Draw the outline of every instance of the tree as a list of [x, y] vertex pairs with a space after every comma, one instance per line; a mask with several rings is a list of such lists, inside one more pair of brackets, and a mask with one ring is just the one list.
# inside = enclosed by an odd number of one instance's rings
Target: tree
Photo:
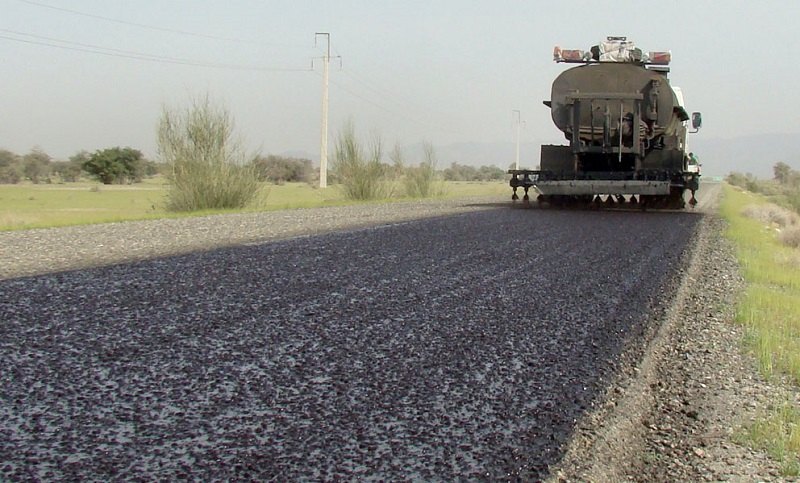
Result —
[[792, 177], [793, 171], [791, 167], [787, 164], [783, 162], [779, 162], [774, 165], [773, 169], [774, 173], [774, 178], [781, 184], [788, 184]]
[[141, 165], [143, 156], [140, 151], [127, 147], [125, 148], [115, 147], [97, 151], [89, 156], [83, 163], [82, 168], [104, 184], [120, 183], [141, 181]]
[[83, 150], [68, 158], [70, 159], [66, 161], [53, 161], [51, 164], [51, 173], [59, 178], [61, 182], [75, 182], [79, 181], [83, 173], [83, 164], [89, 159], [90, 155], [87, 151]]
[[165, 172], [165, 165], [154, 161], [143, 159], [141, 165], [140, 173], [145, 177], [152, 177]]
[[49, 164], [52, 158], [39, 148], [34, 148], [22, 158], [24, 175], [35, 184], [37, 184], [44, 178], [48, 176], [50, 168]]
[[22, 169], [20, 157], [16, 154], [10, 151], [0, 149], [0, 183], [16, 184], [22, 179]]

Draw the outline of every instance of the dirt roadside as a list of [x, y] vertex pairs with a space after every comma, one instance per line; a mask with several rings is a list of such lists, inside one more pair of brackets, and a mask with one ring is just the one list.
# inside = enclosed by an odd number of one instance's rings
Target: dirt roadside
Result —
[[639, 364], [609, 388], [601, 407], [581, 422], [561, 464], [553, 472], [552, 481], [783, 481], [778, 464], [762, 452], [751, 450], [735, 443], [732, 438], [736, 431], [771, 405], [785, 401], [794, 389], [777, 381], [765, 381], [758, 371], [754, 359], [743, 351], [744, 328], [732, 322], [735, 303], [743, 288], [732, 246], [724, 237], [725, 222], [716, 214], [719, 196], [719, 186], [702, 205], [705, 218], [698, 231], [696, 243], [674, 302], [665, 312], [664, 319]]

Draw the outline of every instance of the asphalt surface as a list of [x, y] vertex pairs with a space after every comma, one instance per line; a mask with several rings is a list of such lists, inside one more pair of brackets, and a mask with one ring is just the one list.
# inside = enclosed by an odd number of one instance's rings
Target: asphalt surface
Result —
[[452, 480], [456, 479], [543, 478], [560, 458], [578, 417], [590, 409], [629, 351], [636, 352], [669, 297], [702, 214], [518, 210], [508, 207], [99, 268], [0, 281], [0, 478], [12, 480], [249, 479], [282, 481], [304, 479]]

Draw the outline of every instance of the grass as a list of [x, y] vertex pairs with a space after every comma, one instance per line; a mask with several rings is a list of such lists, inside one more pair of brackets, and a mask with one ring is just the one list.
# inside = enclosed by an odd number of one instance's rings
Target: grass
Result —
[[[0, 231], [159, 218], [195, 216], [222, 213], [231, 213], [334, 206], [357, 203], [346, 199], [339, 187], [334, 186], [321, 190], [304, 183], [268, 184], [263, 187], [258, 198], [243, 210], [210, 210], [188, 213], [169, 213], [165, 208], [167, 188], [164, 179], [156, 178], [135, 185], [100, 185], [96, 183], [72, 183], [52, 185], [40, 184], [0, 185]], [[486, 195], [497, 195], [499, 199], [505, 199], [510, 191], [506, 182], [447, 182], [441, 198], [453, 198]]]
[[800, 476], [800, 413], [789, 402], [771, 410], [769, 415], [757, 421], [739, 433], [735, 437], [736, 441], [765, 451], [773, 458], [781, 463], [781, 471], [784, 476]]
[[[800, 250], [781, 242], [780, 234], [794, 225], [792, 217], [778, 212], [761, 197], [727, 186], [720, 211], [729, 223], [727, 235], [736, 244], [738, 260], [748, 286], [737, 308], [736, 320], [746, 327], [746, 344], [756, 357], [761, 371], [768, 377], [787, 376], [796, 384], [800, 384], [800, 269]], [[781, 463], [785, 474], [795, 476], [800, 473], [800, 412], [795, 404], [789, 403], [773, 409], [745, 430], [741, 438], [753, 446], [766, 450]]]
[[136, 185], [100, 185], [96, 183], [72, 183], [60, 185], [34, 185], [30, 184], [8, 185], [0, 185], [0, 230], [22, 229], [150, 218], [158, 216], [164, 193], [163, 183], [150, 181]]

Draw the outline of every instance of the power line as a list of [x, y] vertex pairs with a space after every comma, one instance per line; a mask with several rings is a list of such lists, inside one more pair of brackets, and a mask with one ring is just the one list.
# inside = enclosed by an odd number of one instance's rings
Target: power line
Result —
[[133, 22], [124, 20], [85, 12], [51, 5], [30, 0], [18, 0], [19, 2], [34, 6], [99, 20], [121, 24], [145, 29], [182, 35], [221, 41], [253, 44], [289, 48], [309, 48], [306, 46], [266, 42], [259, 42], [231, 37], [220, 36], [168, 28]]
[[[354, 97], [368, 103], [385, 112], [391, 114], [401, 117], [421, 127], [428, 129], [432, 127], [430, 124], [420, 121], [394, 109], [387, 107], [359, 94], [340, 83], [330, 79], [330, 82], [342, 90]], [[454, 134], [458, 132], [438, 127], [433, 128], [440, 132], [444, 132]]]
[[425, 110], [416, 105], [406, 99], [394, 99], [395, 95], [394, 93], [379, 87], [378, 83], [372, 82], [364, 76], [355, 72], [351, 69], [342, 69], [342, 72], [353, 80], [360, 84], [367, 89], [386, 100], [399, 107], [405, 107], [409, 105], [419, 110]]
[[280, 72], [298, 72], [308, 71], [312, 69], [306, 68], [276, 67], [267, 67], [207, 62], [156, 55], [141, 52], [111, 48], [60, 39], [23, 32], [4, 29], [0, 29], [0, 32], [30, 38], [23, 39], [0, 34], [0, 39], [61, 49], [121, 58], [140, 60], [161, 63], [223, 69]]

